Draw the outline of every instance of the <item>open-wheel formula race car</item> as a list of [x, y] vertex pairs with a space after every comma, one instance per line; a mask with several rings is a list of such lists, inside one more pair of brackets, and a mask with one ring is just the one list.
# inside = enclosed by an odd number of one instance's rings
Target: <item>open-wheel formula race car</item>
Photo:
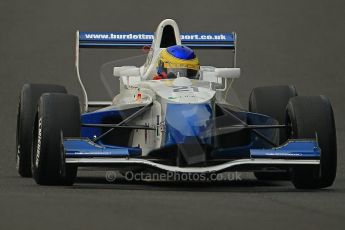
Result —
[[[77, 174], [78, 167], [102, 167], [113, 168], [123, 171], [130, 170], [155, 172], [160, 173], [169, 172], [191, 174], [217, 174], [230, 171], [252, 171], [258, 179], [290, 179], [296, 188], [324, 188], [332, 185], [336, 175], [337, 156], [335, 127], [332, 107], [329, 100], [324, 96], [298, 96], [294, 86], [275, 86], [259, 87], [252, 90], [249, 101], [249, 111], [237, 107], [222, 100], [231, 87], [232, 81], [240, 76], [240, 69], [236, 67], [236, 33], [214, 34], [181, 34], [175, 21], [167, 19], [160, 23], [154, 34], [146, 33], [111, 33], [77, 32], [76, 45], [76, 66], [78, 79], [83, 91], [83, 99], [81, 105], [77, 96], [68, 94], [63, 86], [42, 84], [25, 84], [21, 91], [18, 111], [16, 160], [19, 174], [24, 177], [33, 177], [39, 185], [72, 185]], [[109, 102], [103, 101], [89, 101], [79, 70], [79, 48], [140, 48], [149, 47], [146, 62], [141, 66], [117, 66], [113, 68], [113, 77], [120, 80], [120, 93]], [[200, 66], [198, 59], [192, 49], [229, 49], [234, 57], [233, 68], [218, 68], [211, 66]]]

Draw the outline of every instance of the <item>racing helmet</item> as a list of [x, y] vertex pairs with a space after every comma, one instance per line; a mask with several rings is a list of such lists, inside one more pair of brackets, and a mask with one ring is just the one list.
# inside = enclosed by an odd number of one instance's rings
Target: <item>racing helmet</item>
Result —
[[192, 49], [186, 46], [180, 45], [175, 45], [166, 48], [161, 51], [157, 66], [157, 71], [158, 75], [164, 75], [168, 78], [185, 77], [192, 79], [198, 79], [199, 75], [199, 70], [200, 68], [199, 61]]

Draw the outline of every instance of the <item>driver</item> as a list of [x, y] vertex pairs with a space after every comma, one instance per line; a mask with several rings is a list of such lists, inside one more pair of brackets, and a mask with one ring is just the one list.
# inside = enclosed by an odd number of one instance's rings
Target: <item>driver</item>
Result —
[[153, 80], [168, 79], [172, 79], [178, 77], [186, 77], [190, 79], [199, 79], [199, 70], [200, 68], [199, 61], [192, 49], [186, 46], [180, 45], [174, 45], [162, 50], [160, 54], [159, 59], [157, 63], [157, 75], [153, 76]]

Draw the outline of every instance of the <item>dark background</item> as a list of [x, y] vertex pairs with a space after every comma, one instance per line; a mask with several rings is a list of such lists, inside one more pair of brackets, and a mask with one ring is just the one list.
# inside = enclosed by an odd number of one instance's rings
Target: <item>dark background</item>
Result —
[[[344, 0], [282, 1], [255, 0], [191, 1], [114, 1], [74, 1], [68, 0], [52, 1], [22, 0], [0, 1], [0, 100], [1, 104], [0, 187], [0, 229], [37, 229], [41, 228], [58, 229], [65, 228], [74, 229], [87, 228], [110, 229], [120, 228], [135, 229], [176, 229], [180, 228], [197, 229], [265, 228], [284, 229], [343, 229], [345, 222], [344, 128], [345, 100], [345, 4]], [[21, 179], [15, 171], [15, 132], [16, 110], [20, 88], [25, 83], [55, 83], [65, 85], [71, 94], [80, 94], [74, 69], [74, 36], [77, 29], [87, 31], [153, 31], [163, 18], [174, 18], [180, 25], [181, 32], [227, 32], [236, 31], [239, 35], [238, 65], [242, 68], [242, 76], [234, 85], [242, 103], [246, 105], [250, 91], [253, 87], [267, 85], [294, 84], [301, 95], [326, 94], [332, 101], [336, 118], [339, 158], [337, 179], [331, 188], [318, 191], [296, 191], [289, 182], [258, 183], [251, 178], [237, 183], [187, 184], [130, 184], [120, 181], [114, 184], [103, 184], [102, 178], [90, 178], [82, 177], [74, 187], [39, 187], [30, 179]], [[113, 56], [105, 56], [95, 61], [86, 58], [84, 73], [99, 78], [98, 67], [91, 71], [93, 66], [112, 60]], [[226, 66], [230, 62], [225, 58], [217, 58], [218, 66]]]

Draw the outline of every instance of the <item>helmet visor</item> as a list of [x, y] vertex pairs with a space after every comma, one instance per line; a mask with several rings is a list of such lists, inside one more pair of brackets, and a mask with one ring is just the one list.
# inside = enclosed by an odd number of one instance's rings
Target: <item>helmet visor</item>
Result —
[[[192, 79], [196, 79], [198, 75], [198, 71], [194, 69], [180, 68], [167, 68], [166, 70], [166, 74], [167, 72], [169, 78], [176, 78], [177, 76], [182, 77], [186, 77]], [[169, 74], [169, 73], [173, 73], [174, 74]], [[174, 77], [171, 77], [172, 76]]]
[[[161, 66], [162, 70], [168, 74], [168, 78], [176, 78], [177, 76], [182, 77], [186, 77], [192, 79], [197, 79], [198, 77], [198, 72], [199, 66], [195, 65], [178, 64], [170, 63], [161, 63]], [[173, 73], [174, 74], [169, 74], [169, 73]]]

